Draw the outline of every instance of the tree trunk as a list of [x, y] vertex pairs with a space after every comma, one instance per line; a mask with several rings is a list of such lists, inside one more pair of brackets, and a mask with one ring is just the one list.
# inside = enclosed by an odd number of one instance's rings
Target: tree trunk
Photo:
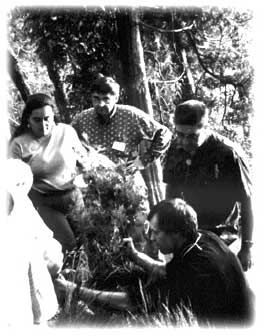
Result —
[[[173, 34], [173, 44], [175, 52], [179, 55], [180, 59], [181, 59], [183, 68], [184, 68], [185, 74], [183, 78], [183, 83], [181, 93], [181, 101], [184, 101], [193, 98], [193, 97], [195, 93], [195, 85], [192, 73], [187, 59], [187, 55], [186, 50], [183, 43], [182, 42], [182, 36], [178, 34], [174, 33]], [[175, 13], [172, 13], [172, 29], [180, 29], [181, 25], [175, 19]]]
[[[55, 88], [54, 95], [59, 114], [62, 122], [69, 123], [71, 122], [71, 119], [70, 110], [67, 105], [68, 105], [67, 99], [64, 92], [63, 88], [63, 84], [60, 79], [58, 72], [53, 62], [52, 55], [52, 51], [48, 52], [42, 52], [40, 56], [43, 63], [46, 65], [50, 80], [51, 80]], [[48, 46], [47, 45], [47, 50], [49, 50]]]
[[[153, 116], [153, 112], [150, 94], [146, 75], [143, 48], [141, 42], [140, 32], [138, 22], [138, 12], [126, 10], [117, 16], [117, 23], [120, 47], [120, 58], [123, 70], [122, 73], [123, 76], [121, 84], [125, 89], [127, 97], [127, 103], [136, 107]], [[151, 207], [164, 198], [164, 192], [163, 188], [161, 166], [159, 158], [147, 168], [142, 171], [142, 175], [148, 188], [148, 195], [150, 206]], [[147, 150], [150, 142], [143, 141], [140, 147], [141, 153]]]
[[192, 75], [187, 58], [186, 50], [183, 47], [180, 51], [183, 64], [185, 70], [184, 85], [183, 92], [182, 96], [183, 100], [187, 100], [193, 98], [195, 91], [195, 87], [194, 80]]
[[138, 23], [138, 16], [137, 12], [128, 10], [119, 14], [117, 20], [120, 48], [120, 58], [123, 70], [122, 73], [123, 77], [121, 83], [124, 88], [127, 95], [127, 103], [136, 106], [152, 116], [153, 112], [152, 106], [145, 69], [144, 55], [143, 51]]
[[8, 60], [8, 69], [10, 76], [21, 95], [21, 96], [25, 103], [27, 99], [27, 98], [30, 94], [30, 90], [26, 83], [25, 82], [22, 74], [20, 70], [19, 65], [16, 58], [13, 53], [12, 50], [8, 50], [7, 54]]

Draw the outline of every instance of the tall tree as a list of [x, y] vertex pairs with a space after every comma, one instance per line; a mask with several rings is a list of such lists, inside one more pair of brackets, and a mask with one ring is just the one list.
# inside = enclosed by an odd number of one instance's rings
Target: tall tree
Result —
[[30, 93], [30, 89], [27, 85], [21, 72], [19, 66], [19, 64], [12, 50], [10, 48], [7, 53], [8, 59], [8, 69], [10, 76], [20, 93], [23, 100], [26, 101], [28, 96]]
[[64, 123], [70, 123], [71, 121], [70, 109], [68, 107], [68, 103], [63, 87], [63, 82], [60, 77], [59, 72], [60, 74], [60, 68], [56, 64], [53, 54], [54, 51], [52, 47], [49, 42], [49, 38], [48, 40], [41, 42], [46, 44], [44, 48], [40, 51], [39, 56], [43, 63], [47, 68], [48, 73], [51, 80], [55, 88], [54, 93], [56, 104], [61, 118]]
[[141, 37], [139, 27], [139, 23], [138, 12], [135, 10], [127, 10], [120, 12], [117, 16], [117, 29], [119, 40], [119, 56], [122, 67], [122, 84], [125, 89], [127, 99], [127, 103], [140, 108], [148, 114], [153, 115], [153, 112], [150, 94], [148, 86], [148, 81], [146, 75], [144, 57], [144, 53], [141, 41]]
[[[135, 10], [126, 10], [117, 16], [117, 29], [119, 34], [120, 52], [120, 59], [122, 66], [123, 81], [125, 88], [128, 103], [137, 107], [149, 114], [153, 116], [153, 112], [151, 99], [146, 74], [143, 48], [142, 46], [139, 25], [139, 12]], [[148, 188], [149, 199], [150, 207], [151, 207], [164, 198], [163, 192], [160, 160], [157, 160], [145, 169], [141, 171], [144, 179]], [[143, 152], [147, 150], [149, 144], [147, 142], [143, 142], [140, 147], [140, 151]]]
[[175, 34], [175, 30], [181, 30], [181, 25], [182, 24], [177, 21], [177, 14], [176, 16], [174, 12], [172, 12], [171, 19], [171, 27], [174, 32], [172, 32], [172, 45], [176, 53], [178, 53], [183, 67], [183, 81], [181, 93], [181, 98], [183, 101], [189, 99], [193, 98], [193, 97], [195, 93], [195, 84], [193, 76], [188, 60], [187, 53], [186, 49], [182, 40], [182, 33]]
[[[252, 96], [250, 92], [253, 71], [249, 61], [247, 50], [250, 43], [250, 21], [252, 16], [250, 12], [232, 9], [208, 7], [190, 8], [186, 7], [169, 9], [155, 7], [147, 9], [139, 8], [142, 14], [140, 18], [141, 42], [143, 46], [147, 80], [150, 88], [154, 118], [173, 128], [172, 117], [176, 103], [190, 96], [195, 89], [195, 96], [204, 100], [211, 110], [210, 120], [215, 129], [234, 139], [233, 126], [242, 127], [246, 141], [249, 137], [248, 122], [252, 107]], [[90, 106], [89, 89], [95, 73], [99, 72], [116, 77], [127, 93], [122, 92], [121, 101], [127, 103], [135, 89], [129, 87], [128, 75], [121, 73], [128, 71], [124, 59], [131, 56], [124, 47], [120, 47], [118, 36], [128, 29], [124, 23], [120, 32], [116, 23], [116, 16], [123, 9], [109, 8], [87, 8], [40, 8], [21, 8], [11, 13], [10, 30], [10, 41], [24, 76], [29, 74], [26, 80], [32, 92], [45, 88], [49, 91], [53, 92], [64, 121], [63, 113], [67, 112], [66, 120], [71, 120], [74, 114]], [[47, 53], [43, 60], [47, 67], [36, 65], [41, 55]], [[40, 76], [40, 68], [50, 74], [44, 77]], [[122, 59], [122, 70], [117, 55], [118, 50]], [[46, 84], [48, 79], [53, 81], [52, 87]], [[135, 105], [139, 104], [134, 96], [133, 100]], [[243, 144], [249, 145], [243, 139]]]

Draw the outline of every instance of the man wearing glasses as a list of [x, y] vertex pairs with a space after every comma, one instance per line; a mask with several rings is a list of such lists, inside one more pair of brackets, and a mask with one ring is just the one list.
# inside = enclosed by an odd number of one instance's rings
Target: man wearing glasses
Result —
[[199, 228], [215, 232], [229, 245], [237, 238], [240, 230], [241, 240], [241, 246], [238, 256], [245, 271], [251, 267], [251, 255], [253, 220], [251, 202], [251, 184], [248, 167], [243, 157], [243, 153], [236, 145], [226, 138], [214, 132], [208, 128], [208, 110], [203, 102], [196, 100], [188, 100], [177, 106], [175, 113], [175, 135], [168, 151], [163, 173], [163, 180], [166, 184], [166, 199], [180, 197], [186, 201], [197, 211]]
[[118, 292], [97, 290], [83, 287], [78, 288], [77, 285], [66, 280], [61, 276], [55, 280], [55, 285], [59, 291], [74, 291], [78, 299], [88, 303], [93, 303], [116, 309], [142, 314], [160, 312], [165, 305], [171, 313], [176, 313], [180, 309], [191, 312], [190, 318], [194, 315], [200, 325], [211, 326], [236, 326], [249, 325], [253, 320], [253, 310], [254, 296], [247, 284], [244, 273], [238, 259], [216, 234], [208, 231], [198, 231], [197, 215], [194, 209], [181, 199], [163, 200], [152, 208], [148, 217], [148, 228], [150, 232], [150, 238], [154, 241], [161, 252], [165, 254], [173, 254], [172, 260], [167, 263], [153, 259], [144, 253], [137, 250], [131, 237], [125, 239], [125, 251], [132, 260], [146, 272], [135, 274], [136, 279], [140, 278], [143, 285], [139, 286], [139, 281], [134, 281], [131, 273], [129, 283], [125, 291]]

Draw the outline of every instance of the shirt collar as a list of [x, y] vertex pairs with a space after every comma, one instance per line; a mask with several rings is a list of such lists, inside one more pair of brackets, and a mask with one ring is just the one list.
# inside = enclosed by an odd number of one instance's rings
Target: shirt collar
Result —
[[110, 115], [105, 118], [104, 118], [97, 113], [96, 112], [94, 107], [93, 109], [95, 117], [101, 125], [106, 125], [110, 124], [111, 121], [116, 113], [117, 109], [117, 105], [115, 104], [113, 109]]
[[117, 107], [117, 105], [115, 104], [113, 109], [109, 117], [110, 120], [113, 118], [116, 113]]
[[199, 244], [199, 242], [201, 237], [201, 233], [198, 233], [198, 234], [194, 242], [190, 243], [190, 242], [185, 243], [179, 251], [175, 251], [174, 256], [177, 260], [181, 260], [182, 261], [184, 257], [188, 254], [196, 247], [200, 250], [202, 250], [202, 248]]
[[182, 250], [181, 255], [181, 257], [182, 261], [184, 257], [193, 250], [193, 248], [197, 247], [201, 252], [202, 248], [198, 243], [201, 237], [201, 233], [198, 233], [198, 235], [194, 243], [191, 244], [187, 246]]
[[100, 116], [96, 114], [101, 124], [106, 125], [110, 124], [110, 123], [115, 115], [117, 110], [117, 106], [116, 103], [111, 113], [107, 118], [108, 119], [103, 120], [103, 118], [100, 118]]

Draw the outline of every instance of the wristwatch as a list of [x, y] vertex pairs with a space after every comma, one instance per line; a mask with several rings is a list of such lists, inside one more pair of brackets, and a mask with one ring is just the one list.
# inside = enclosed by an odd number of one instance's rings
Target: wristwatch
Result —
[[251, 248], [253, 245], [253, 241], [251, 240], [242, 240], [242, 246], [247, 246], [245, 247]]

